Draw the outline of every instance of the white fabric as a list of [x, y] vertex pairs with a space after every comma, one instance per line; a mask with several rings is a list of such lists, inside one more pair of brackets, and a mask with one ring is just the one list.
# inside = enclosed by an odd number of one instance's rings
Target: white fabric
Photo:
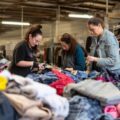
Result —
[[40, 83], [36, 82], [29, 78], [25, 78], [21, 76], [15, 75], [12, 76], [12, 77], [15, 81], [21, 85], [20, 89], [21, 89], [25, 96], [26, 95], [28, 97], [30, 97], [29, 95], [33, 95], [31, 97], [33, 97], [36, 99], [42, 99], [46, 96], [54, 94], [56, 94], [56, 89], [53, 88], [47, 85]]
[[[56, 89], [53, 88], [47, 85], [35, 82], [32, 84], [32, 87], [35, 92], [36, 90], [37, 96], [36, 94], [36, 99], [42, 99], [47, 96], [49, 96], [55, 94], [56, 94]], [[27, 86], [26, 85], [26, 87], [27, 87]]]
[[53, 88], [47, 85], [33, 81], [32, 79], [22, 77], [17, 75], [13, 75], [12, 78], [16, 80], [15, 81], [21, 85], [20, 88], [22, 93], [26, 96], [30, 98], [33, 98], [38, 100], [42, 100], [42, 102], [48, 105], [49, 107], [50, 105], [50, 107], [53, 112], [56, 118], [57, 117], [66, 117], [68, 115], [69, 111], [69, 103], [67, 99], [56, 94], [56, 89]]
[[2, 70], [4, 71], [0, 72], [0, 76], [4, 76], [9, 79], [12, 79], [12, 77], [11, 73], [7, 70]]
[[48, 105], [49, 105], [55, 116], [63, 117], [67, 117], [67, 116], [69, 112], [69, 104], [67, 99], [56, 94], [52, 94], [54, 95], [50, 95], [45, 97], [44, 98], [42, 102]]

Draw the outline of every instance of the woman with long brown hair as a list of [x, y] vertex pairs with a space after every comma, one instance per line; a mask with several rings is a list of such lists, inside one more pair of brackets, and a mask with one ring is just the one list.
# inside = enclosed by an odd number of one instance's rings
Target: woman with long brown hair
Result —
[[73, 36], [67, 33], [66, 33], [62, 35], [61, 40], [61, 45], [63, 49], [63, 57], [62, 62], [63, 68], [72, 68], [76, 70], [80, 70], [84, 71], [85, 69], [85, 59], [84, 55], [85, 56], [83, 51], [81, 47], [77, 42]]

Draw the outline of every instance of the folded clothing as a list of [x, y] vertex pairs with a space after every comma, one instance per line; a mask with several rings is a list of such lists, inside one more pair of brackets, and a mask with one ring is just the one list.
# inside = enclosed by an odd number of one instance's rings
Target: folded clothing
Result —
[[110, 105], [118, 104], [120, 100], [120, 92], [118, 88], [113, 84], [110, 82], [106, 82], [98, 81], [90, 79], [86, 79], [86, 80], [79, 82], [81, 83], [75, 84], [73, 83], [68, 85], [68, 86], [65, 87], [64, 91], [64, 95], [68, 95], [66, 96], [71, 95], [72, 97], [73, 93], [77, 92], [77, 94], [81, 94], [95, 99], [99, 100], [102, 104], [107, 105], [105, 104]]

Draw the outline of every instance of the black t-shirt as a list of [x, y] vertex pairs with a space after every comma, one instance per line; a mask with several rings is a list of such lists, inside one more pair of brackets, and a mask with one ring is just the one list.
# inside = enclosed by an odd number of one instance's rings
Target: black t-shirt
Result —
[[15, 48], [13, 52], [13, 56], [12, 60], [13, 58], [10, 68], [10, 72], [18, 75], [25, 76], [31, 73], [31, 67], [20, 67], [15, 65], [20, 61], [24, 60], [25, 61], [35, 61], [36, 59], [35, 54], [35, 50], [31, 49], [26, 41], [21, 41], [23, 42], [18, 43]]

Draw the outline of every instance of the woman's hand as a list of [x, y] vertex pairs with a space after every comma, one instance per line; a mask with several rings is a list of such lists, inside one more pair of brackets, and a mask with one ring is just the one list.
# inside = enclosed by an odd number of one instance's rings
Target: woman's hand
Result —
[[98, 60], [98, 58], [93, 56], [88, 56], [87, 59], [88, 62], [97, 62]]
[[45, 68], [45, 63], [41, 63], [40, 65], [39, 63], [39, 70], [44, 70]]

